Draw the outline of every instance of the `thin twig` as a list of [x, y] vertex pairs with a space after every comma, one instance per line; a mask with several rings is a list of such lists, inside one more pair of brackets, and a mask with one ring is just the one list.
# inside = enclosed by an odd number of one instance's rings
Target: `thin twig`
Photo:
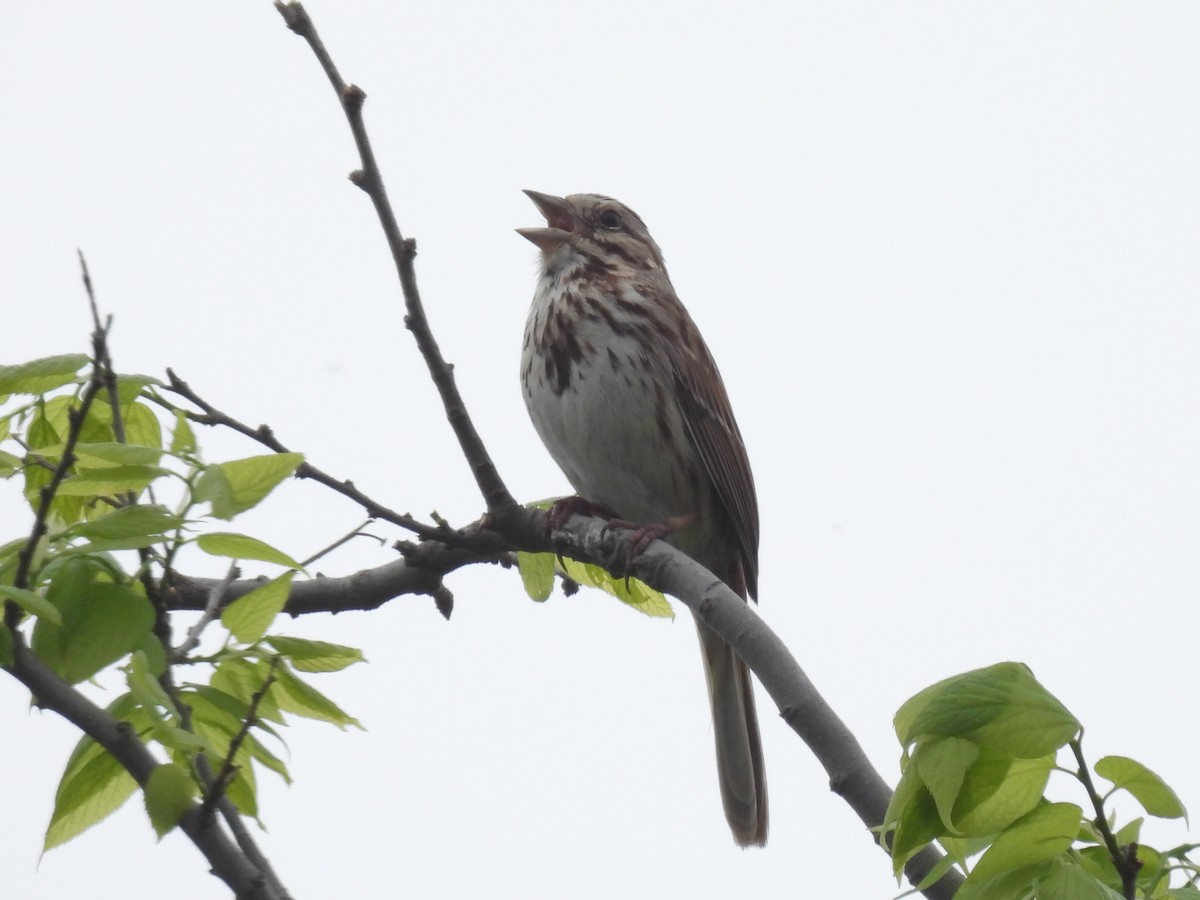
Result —
[[397, 223], [366, 131], [362, 110], [366, 95], [360, 88], [343, 80], [303, 6], [299, 2], [286, 3], [277, 1], [275, 5], [289, 28], [308, 42], [338, 96], [359, 152], [362, 169], [351, 174], [351, 181], [368, 194], [375, 208], [397, 270], [407, 310], [405, 325], [412, 332], [441, 398], [447, 417], [490, 512], [495, 512], [517, 505], [505, 486], [471, 420], [455, 383], [452, 366], [444, 360], [426, 318], [417, 285], [414, 266], [416, 241], [403, 238]]
[[210, 815], [218, 801], [223, 797], [228, 786], [236, 776], [239, 768], [236, 763], [236, 757], [251, 728], [257, 723], [257, 709], [275, 680], [275, 674], [280, 662], [279, 656], [272, 656], [263, 683], [250, 698], [246, 714], [238, 731], [231, 739], [227, 753], [220, 769], [208, 790], [201, 807], [201, 815]]
[[[76, 461], [74, 450], [79, 441], [83, 423], [97, 394], [102, 389], [98, 360], [105, 347], [106, 333], [100, 328], [92, 336], [94, 357], [92, 375], [84, 390], [78, 407], [71, 408], [68, 412], [69, 427], [61, 456], [48, 484], [39, 490], [39, 502], [29, 536], [17, 555], [18, 563], [13, 582], [15, 587], [28, 589], [31, 565], [39, 542], [47, 532], [49, 512], [59, 487]], [[13, 600], [5, 601], [5, 623], [14, 630], [22, 615], [21, 609]]]
[[171, 650], [169, 655], [172, 662], [180, 662], [186, 660], [188, 654], [198, 646], [203, 632], [216, 616], [231, 584], [240, 576], [240, 570], [235, 563], [231, 563], [225, 576], [209, 590], [203, 613], [197, 622], [189, 629], [183, 642]]
[[[345, 496], [363, 507], [370, 518], [390, 522], [415, 534], [423, 539], [454, 543], [456, 530], [448, 526], [426, 524], [408, 514], [399, 513], [383, 505], [361, 491], [350, 480], [339, 480], [308, 462], [302, 462], [295, 471], [295, 477], [315, 481]], [[254, 440], [276, 453], [288, 453], [293, 452], [275, 437], [273, 429], [266, 425], [251, 427], [216, 408], [202, 398], [172, 370], [167, 368], [168, 382], [166, 389], [184, 398], [202, 410], [202, 415], [184, 411], [189, 420], [205, 425], [226, 427]], [[172, 411], [179, 409], [162, 397], [150, 396], [153, 401]]]
[[1079, 737], [1071, 740], [1069, 744], [1079, 769], [1073, 773], [1083, 786], [1096, 813], [1093, 824], [1099, 833], [1112, 862], [1122, 882], [1122, 892], [1126, 900], [1132, 900], [1136, 896], [1137, 876], [1143, 864], [1137, 859], [1137, 844], [1130, 844], [1123, 847], [1119, 845], [1109, 825], [1103, 806], [1103, 801], [1096, 789], [1084, 757], [1081, 744], [1082, 732]]
[[323, 548], [307, 558], [301, 561], [301, 567], [306, 568], [317, 561], [356, 537], [371, 537], [381, 544], [386, 543], [383, 539], [363, 531], [363, 529], [371, 523], [372, 519], [368, 519], [329, 545]]

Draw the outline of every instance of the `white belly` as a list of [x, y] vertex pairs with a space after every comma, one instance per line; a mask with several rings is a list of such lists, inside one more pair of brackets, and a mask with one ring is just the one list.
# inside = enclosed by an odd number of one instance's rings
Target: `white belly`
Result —
[[673, 378], [662, 360], [647, 359], [644, 344], [632, 335], [617, 335], [605, 323], [582, 318], [573, 329], [579, 347], [589, 349], [581, 359], [563, 360], [569, 367], [565, 387], [557, 370], [548, 373], [544, 362], [535, 353], [536, 329], [545, 329], [549, 308], [537, 302], [530, 315], [522, 361], [525, 400], [535, 428], [558, 465], [581, 497], [609, 508], [620, 517], [639, 522], [655, 522], [694, 512], [696, 489], [689, 490], [689, 470], [697, 472], [697, 459], [688, 464], [680, 454], [694, 456], [675, 403]]

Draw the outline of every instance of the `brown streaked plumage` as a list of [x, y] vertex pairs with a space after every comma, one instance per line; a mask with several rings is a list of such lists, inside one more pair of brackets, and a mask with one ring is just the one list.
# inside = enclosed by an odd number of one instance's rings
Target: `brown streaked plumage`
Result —
[[[638, 215], [617, 201], [593, 193], [558, 197], [526, 190], [546, 219], [547, 226], [517, 230], [542, 250], [541, 273], [525, 329], [521, 374], [526, 404], [540, 437], [581, 498], [613, 511], [624, 520], [642, 523], [685, 522], [665, 538], [709, 569], [743, 598], [756, 596], [759, 525], [756, 496], [747, 454], [716, 364], [670, 282], [661, 252]], [[712, 711], [722, 801], [733, 836], [741, 846], [764, 845], [767, 837], [768, 817], [764, 767], [750, 673], [722, 638], [697, 622]]]

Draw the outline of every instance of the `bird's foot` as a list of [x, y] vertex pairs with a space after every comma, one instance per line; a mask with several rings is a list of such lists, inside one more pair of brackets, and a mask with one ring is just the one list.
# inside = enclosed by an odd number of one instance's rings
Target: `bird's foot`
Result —
[[610, 520], [615, 517], [615, 513], [603, 505], [590, 501], [578, 496], [570, 496], [557, 499], [551, 506], [548, 512], [548, 523], [551, 530], [563, 527], [573, 514]]
[[676, 516], [656, 522], [642, 523], [615, 518], [609, 519], [605, 526], [606, 530], [619, 529], [632, 531], [625, 554], [625, 563], [627, 570], [636, 557], [642, 553], [654, 540], [661, 539], [686, 526], [694, 523], [700, 516], [696, 513]]

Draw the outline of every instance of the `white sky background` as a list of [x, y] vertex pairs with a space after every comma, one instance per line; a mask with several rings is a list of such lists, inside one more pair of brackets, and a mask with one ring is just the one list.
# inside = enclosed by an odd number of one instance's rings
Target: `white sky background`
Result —
[[[1085, 724], [1088, 755], [1129, 754], [1161, 773], [1195, 812], [1200, 805], [1193, 741], [1200, 533], [1200, 253], [1200, 7], [1190, 3], [802, 4], [605, 3], [339, 4], [315, 1], [309, 7], [344, 76], [367, 90], [367, 120], [403, 230], [419, 240], [418, 274], [431, 321], [483, 437], [514, 494], [530, 501], [569, 490], [528, 424], [517, 384], [517, 360], [537, 251], [511, 230], [540, 220], [520, 189], [607, 192], [639, 211], [664, 250], [677, 288], [718, 358], [753, 460], [762, 511], [761, 610], [891, 782], [898, 770], [891, 715], [908, 696], [940, 678], [1005, 659], [1022, 660]], [[112, 346], [118, 369], [159, 375], [171, 365], [205, 397], [398, 509], [467, 524], [483, 509], [403, 319], [391, 263], [367, 198], [344, 179], [358, 161], [335, 98], [306, 45], [262, 4], [9, 4], [0, 27], [3, 363], [86, 349], [89, 321], [73, 251], [86, 250], [102, 307], [116, 317]], [[295, 787], [263, 775], [264, 847], [297, 897], [893, 896], [888, 864], [808, 752], [759, 694], [771, 794], [771, 846], [758, 853], [735, 849], [720, 812], [703, 681], [690, 621], [650, 622], [594, 594], [529, 603], [514, 573], [482, 568], [450, 577], [458, 606], [447, 624], [425, 598], [403, 598], [374, 613], [311, 617], [286, 630], [363, 647], [371, 663], [317, 682], [370, 730], [345, 734], [305, 721], [288, 730]], [[35, 865], [57, 778], [78, 735], [0, 678], [0, 765], [6, 773], [0, 820], [7, 897], [224, 898], [196, 850], [177, 833], [157, 845], [138, 804]], [[303, 557], [355, 526], [360, 510], [312, 484], [293, 484], [237, 526]], [[329, 575], [384, 563], [394, 554], [363, 540], [319, 565]], [[221, 433], [201, 433], [212, 460], [260, 451]], [[5, 535], [29, 521], [9, 485], [0, 498]], [[1147, 840], [1168, 847], [1188, 839], [1181, 822], [1150, 825]], [[1066, 781], [1057, 799], [1083, 800]]]

